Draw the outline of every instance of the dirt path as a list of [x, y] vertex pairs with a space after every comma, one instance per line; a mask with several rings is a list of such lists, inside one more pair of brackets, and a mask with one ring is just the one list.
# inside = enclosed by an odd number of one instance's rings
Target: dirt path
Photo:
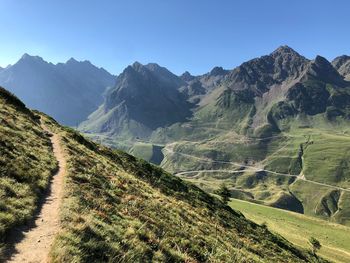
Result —
[[[59, 165], [57, 173], [53, 176], [48, 194], [43, 202], [41, 209], [35, 220], [34, 226], [32, 228], [24, 230], [23, 237], [15, 246], [13, 255], [7, 262], [28, 262], [32, 263], [37, 262], [48, 262], [48, 256], [50, 248], [55, 236], [59, 230], [59, 208], [61, 201], [63, 189], [63, 178], [65, 174], [66, 161], [60, 143], [60, 137], [56, 134], [52, 134], [51, 140], [53, 147], [53, 151]], [[43, 126], [46, 131], [50, 133], [47, 129]]]

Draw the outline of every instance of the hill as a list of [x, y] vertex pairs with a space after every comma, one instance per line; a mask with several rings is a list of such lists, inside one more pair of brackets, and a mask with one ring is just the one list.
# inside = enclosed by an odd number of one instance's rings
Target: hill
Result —
[[[106, 126], [103, 132], [84, 126], [83, 131], [94, 139], [110, 146], [125, 149], [131, 153], [161, 165], [164, 169], [196, 184], [207, 191], [212, 192], [223, 182], [229, 186], [233, 197], [240, 198], [302, 213], [345, 224], [350, 223], [350, 209], [348, 205], [350, 184], [348, 154], [349, 150], [350, 82], [346, 80], [348, 56], [338, 57], [331, 63], [319, 55], [311, 60], [306, 58], [288, 46], [281, 46], [270, 54], [248, 61], [232, 70], [227, 70], [217, 67], [210, 72], [201, 76], [193, 76], [187, 72], [180, 76], [181, 81], [179, 85], [174, 85], [191, 106], [191, 114], [184, 119], [172, 117], [172, 122], [164, 122], [147, 131], [147, 136], [124, 140], [119, 138], [120, 132], [110, 133], [116, 125]], [[151, 103], [146, 103], [142, 111], [146, 111]], [[106, 120], [100, 116], [94, 120]], [[118, 119], [128, 120], [128, 116]]]
[[146, 162], [119, 151], [115, 151], [92, 142], [73, 130], [63, 127], [46, 115], [28, 110], [22, 102], [5, 90], [0, 89], [0, 99], [1, 123], [0, 127], [1, 159], [2, 164], [0, 181], [1, 201], [0, 219], [1, 233], [1, 256], [5, 255], [6, 250], [12, 244], [6, 243], [9, 234], [12, 229], [32, 219], [38, 206], [38, 202], [45, 193], [51, 178], [57, 168], [57, 162], [53, 153], [49, 133], [45, 131], [44, 126], [59, 139], [67, 164], [63, 187], [64, 195], [61, 206], [61, 228], [51, 248], [50, 259], [54, 262], [106, 262], [110, 261], [157, 262], [235, 262], [323, 262], [323, 258], [317, 258], [293, 245], [284, 239], [271, 233], [267, 229], [248, 220], [240, 213], [235, 211], [190, 183], [185, 182]]
[[89, 114], [96, 110], [103, 100], [102, 94], [108, 86], [112, 86], [115, 81], [114, 76], [101, 68], [97, 68], [88, 61], [78, 62], [72, 58], [65, 63], [59, 63], [55, 65], [44, 61], [41, 57], [25, 54], [17, 63], [4, 69], [0, 70], [0, 85], [6, 86], [7, 88], [25, 102], [28, 107], [37, 109], [48, 113], [64, 124], [74, 126], [86, 119]]

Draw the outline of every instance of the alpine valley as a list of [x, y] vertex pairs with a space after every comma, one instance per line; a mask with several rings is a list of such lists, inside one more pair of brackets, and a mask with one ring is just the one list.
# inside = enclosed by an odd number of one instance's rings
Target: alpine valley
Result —
[[[350, 56], [342, 55], [330, 62], [321, 55], [309, 60], [288, 46], [281, 46], [271, 53], [248, 61], [231, 70], [216, 67], [206, 74], [194, 76], [187, 72], [179, 76], [154, 63], [144, 65], [138, 62], [126, 67], [122, 73], [115, 76], [87, 61], [79, 62], [73, 58], [64, 63], [52, 64], [39, 57], [25, 54], [16, 64], [0, 69], [0, 125], [0, 261], [11, 258], [11, 250], [23, 251], [12, 238], [19, 227], [46, 214], [37, 215], [38, 211], [55, 210], [43, 198], [48, 195], [59, 204], [61, 228], [50, 242], [50, 247], [42, 249], [52, 262], [328, 262], [350, 262]], [[304, 248], [314, 235], [323, 243], [319, 255]], [[28, 252], [28, 244], [41, 245], [26, 235], [21, 246]], [[37, 229], [45, 228], [46, 220], [39, 221]], [[55, 181], [60, 174], [65, 178], [60, 182]], [[56, 194], [56, 187], [63, 194]]]
[[115, 87], [108, 90], [104, 103], [79, 126], [80, 130], [95, 140], [116, 148], [124, 149], [132, 154], [159, 165], [166, 170], [196, 184], [211, 194], [223, 183], [229, 187], [232, 197], [322, 218], [343, 224], [350, 225], [350, 121], [350, 84], [349, 80], [350, 56], [341, 56], [330, 62], [320, 56], [311, 60], [304, 57], [288, 46], [281, 46], [270, 54], [246, 62], [231, 71], [216, 67], [206, 75], [194, 76], [187, 72], [178, 77], [166, 69], [155, 64], [142, 65], [137, 63], [127, 67], [117, 78]]
[[[0, 260], [12, 262], [90, 262], [285, 262], [328, 262], [309, 251], [297, 247], [282, 237], [272, 233], [263, 225], [259, 225], [247, 219], [239, 212], [190, 183], [184, 181], [151, 164], [120, 151], [112, 150], [86, 139], [80, 134], [72, 129], [60, 125], [50, 117], [42, 113], [29, 110], [20, 100], [4, 89], [0, 87], [0, 156]], [[51, 206], [56, 203], [60, 209], [60, 214], [56, 207]]]

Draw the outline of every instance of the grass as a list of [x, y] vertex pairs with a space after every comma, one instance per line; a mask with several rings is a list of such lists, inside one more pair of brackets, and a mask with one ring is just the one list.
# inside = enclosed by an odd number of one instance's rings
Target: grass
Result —
[[34, 114], [25, 108], [23, 104], [10, 94], [0, 88], [0, 194], [0, 261], [5, 257], [7, 247], [6, 238], [12, 229], [29, 221], [32, 219], [38, 206], [39, 200], [46, 190], [51, 176], [57, 168], [57, 163], [53, 155], [51, 146], [50, 139], [43, 131], [40, 126], [37, 118]]
[[319, 252], [320, 255], [334, 262], [350, 262], [350, 228], [342, 225], [332, 223], [319, 219], [299, 214], [270, 207], [235, 199], [232, 199], [230, 203], [231, 207], [242, 212], [247, 218], [259, 224], [266, 223], [269, 229], [270, 230], [281, 235], [298, 246], [302, 248], [310, 247], [307, 240], [312, 236], [317, 238], [323, 246]]
[[[202, 159], [223, 160], [241, 163], [248, 162], [251, 166], [263, 168], [271, 171], [298, 176], [302, 172], [306, 179], [335, 186], [346, 188], [350, 186], [349, 166], [350, 138], [347, 125], [339, 124], [337, 130], [330, 124], [325, 123], [319, 115], [313, 119], [306, 121], [296, 121], [290, 124], [291, 129], [270, 140], [249, 140], [244, 136], [231, 132], [203, 141], [179, 141], [172, 144], [172, 148], [175, 153], [165, 151], [165, 157], [161, 165], [165, 170], [173, 172], [199, 170], [237, 170], [238, 166], [207, 161]], [[275, 175], [267, 172], [266, 176], [261, 176], [251, 171], [242, 171], [242, 173], [200, 173], [182, 176], [183, 178], [212, 193], [223, 182], [229, 186], [234, 196], [247, 200], [252, 200], [276, 207], [281, 207], [295, 211], [301, 211], [306, 214], [344, 224], [350, 224], [350, 212], [347, 200], [349, 194], [344, 191], [334, 194], [334, 188], [324, 187], [300, 180], [295, 182], [295, 178]], [[305, 122], [310, 125], [299, 126]], [[321, 128], [311, 128], [315, 125]]]
[[56, 239], [51, 253], [52, 261], [57, 262], [67, 261], [82, 262], [145, 262], [262, 262], [281, 261], [288, 262], [317, 261], [313, 256], [302, 250], [297, 250], [287, 241], [270, 233], [266, 229], [247, 220], [239, 213], [226, 206], [220, 201], [191, 184], [183, 181], [146, 162], [119, 151], [114, 151], [93, 143], [70, 129], [63, 129], [50, 119], [46, 119], [47, 125], [61, 135], [68, 162], [68, 175], [65, 181], [66, 190], [61, 217], [63, 229]]

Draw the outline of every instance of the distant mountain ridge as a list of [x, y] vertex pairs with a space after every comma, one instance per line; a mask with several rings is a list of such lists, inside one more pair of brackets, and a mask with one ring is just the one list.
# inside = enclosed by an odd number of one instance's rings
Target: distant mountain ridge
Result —
[[185, 97], [179, 90], [186, 82], [166, 69], [156, 64], [149, 64], [145, 65], [135, 62], [133, 65], [129, 66], [118, 76], [115, 86], [107, 92], [105, 101], [96, 112], [91, 115], [88, 120], [80, 125], [82, 130], [95, 133], [104, 132], [114, 135], [120, 135], [124, 133], [132, 137], [148, 137], [155, 129], [186, 120], [191, 114], [191, 103], [187, 102]]
[[213, 119], [229, 121], [237, 124], [232, 126], [239, 132], [253, 132], [258, 128], [264, 125], [275, 125], [278, 130], [279, 120], [299, 114], [313, 115], [330, 111], [336, 109], [338, 115], [349, 119], [347, 103], [337, 103], [341, 95], [347, 102], [350, 85], [325, 58], [318, 56], [313, 60], [308, 60], [287, 46], [282, 46], [269, 55], [248, 61], [230, 72], [221, 85], [222, 91], [194, 114], [200, 119], [205, 120]]
[[25, 53], [18, 62], [4, 69], [0, 70], [0, 85], [6, 86], [9, 90], [15, 94], [27, 104], [31, 108], [46, 112], [53, 116], [63, 124], [75, 126], [82, 121], [101, 104], [103, 100], [102, 95], [106, 88], [113, 85], [115, 81], [115, 77], [102, 68], [98, 68], [87, 61], [79, 62], [72, 58], [65, 63], [52, 64], [45, 61], [40, 56], [31, 56]]
[[[192, 76], [188, 71], [178, 77], [166, 69], [155, 64], [142, 65], [137, 62], [126, 68], [118, 78], [115, 87], [110, 89], [103, 104], [84, 122], [79, 126], [82, 131], [96, 134], [103, 133], [111, 137], [149, 138], [153, 132], [176, 123], [182, 123], [192, 119], [201, 122], [228, 123], [227, 129], [231, 128], [241, 133], [254, 133], [259, 128], [269, 125], [274, 127], [267, 128], [270, 132], [274, 129], [279, 131], [278, 123], [282, 116], [291, 117], [297, 114], [315, 114], [328, 109], [327, 116], [331, 119], [337, 116], [347, 117], [348, 111], [345, 105], [340, 106], [332, 100], [341, 93], [347, 101], [347, 93], [335, 88], [331, 93], [326, 84], [336, 87], [345, 87], [350, 85], [344, 79], [350, 58], [345, 56], [336, 59], [332, 64], [320, 56], [311, 61], [287, 46], [281, 46], [270, 54], [246, 62], [232, 70], [226, 70], [221, 67], [216, 67], [204, 75]], [[318, 88], [309, 87], [311, 82], [318, 82]], [[343, 77], [333, 65], [342, 70]]]

